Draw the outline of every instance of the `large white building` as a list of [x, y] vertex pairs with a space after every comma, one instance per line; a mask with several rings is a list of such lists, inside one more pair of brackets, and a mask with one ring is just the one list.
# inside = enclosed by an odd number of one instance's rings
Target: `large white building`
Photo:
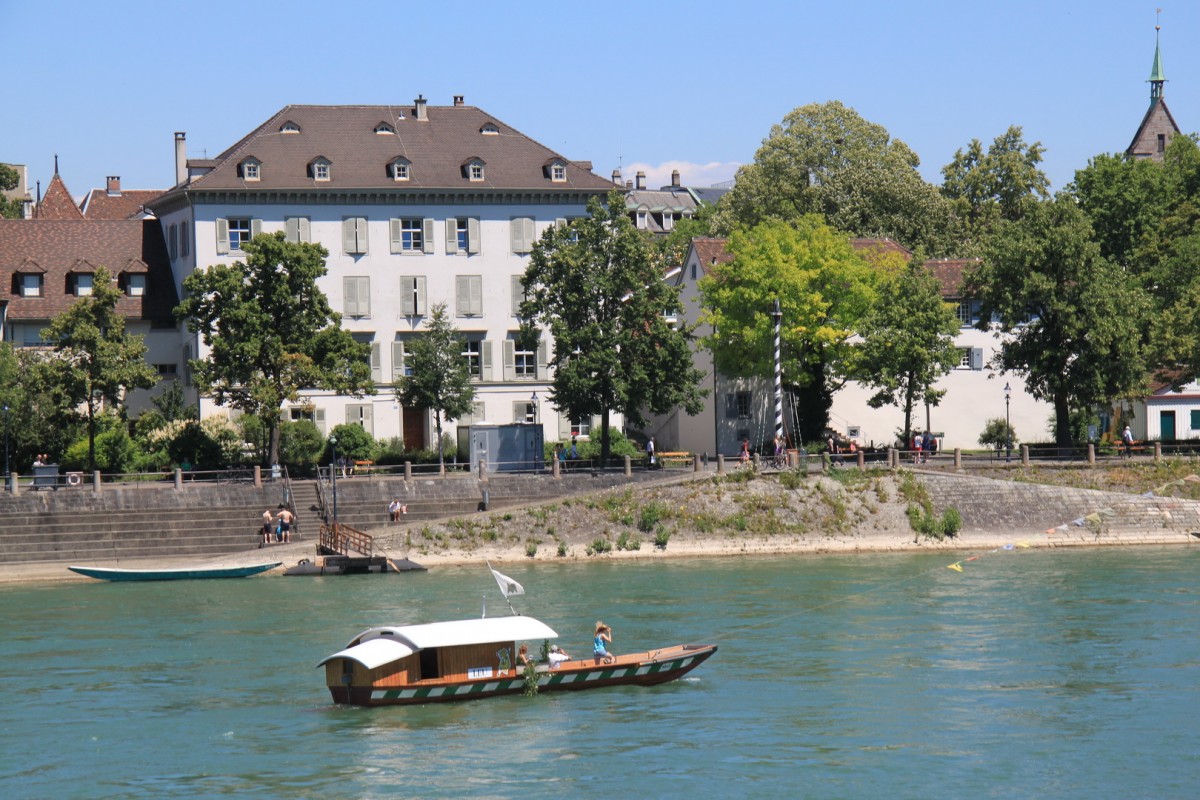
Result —
[[[452, 106], [431, 106], [421, 97], [408, 106], [286, 106], [214, 159], [186, 159], [184, 134], [176, 133], [176, 186], [149, 206], [161, 222], [177, 287], [193, 270], [240, 259], [242, 245], [259, 232], [283, 231], [290, 241], [320, 242], [329, 252], [328, 273], [318, 284], [355, 338], [368, 344], [377, 395], [358, 398], [306, 391], [300, 403], [284, 410], [285, 418], [311, 416], [324, 433], [340, 423], [359, 423], [378, 439], [402, 436], [410, 449], [432, 445], [431, 414], [399, 407], [391, 385], [403, 373], [405, 345], [423, 330], [431, 305], [444, 302], [466, 342], [464, 353], [478, 387], [475, 413], [458, 423], [539, 421], [550, 439], [589, 431], [591, 420], [564, 420], [548, 402], [550, 341], [524, 348], [517, 336], [520, 283], [534, 243], [546, 228], [584, 214], [589, 198], [612, 191], [614, 184], [591, 173], [591, 163], [570, 161], [457, 96]], [[184, 341], [180, 358], [205, 356], [199, 336]], [[204, 415], [214, 413], [213, 403], [190, 388]]]

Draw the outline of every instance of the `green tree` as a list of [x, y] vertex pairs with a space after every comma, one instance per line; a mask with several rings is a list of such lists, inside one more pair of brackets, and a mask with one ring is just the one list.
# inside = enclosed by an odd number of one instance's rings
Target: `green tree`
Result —
[[[1074, 180], [1066, 189], [1074, 195], [1091, 223], [1102, 255], [1120, 265], [1133, 266], [1135, 252], [1166, 215], [1168, 204], [1168, 173], [1163, 164], [1147, 159], [1133, 159], [1123, 155], [1104, 154], [1091, 159], [1087, 167], [1076, 172]], [[1175, 141], [1192, 143], [1185, 137], [1176, 137]]]
[[952, 215], [948, 201], [918, 173], [919, 157], [902, 141], [892, 138], [885, 128], [862, 118], [853, 110], [836, 101], [798, 107], [773, 128], [756, 153], [754, 162], [739, 169], [734, 188], [720, 199], [716, 224], [721, 231], [730, 231], [737, 226], [751, 227], [771, 217], [792, 222], [807, 214], [822, 214], [831, 226], [860, 237], [889, 237], [910, 248], [921, 246], [933, 254], [948, 254]]
[[[0, 164], [0, 193], [15, 189], [19, 185], [20, 179], [19, 173], [11, 167], [5, 164]], [[0, 217], [12, 219], [22, 218], [22, 203], [18, 200], [11, 200], [0, 194]]]
[[297, 400], [302, 389], [322, 389], [358, 397], [374, 393], [367, 345], [358, 343], [340, 325], [340, 318], [316, 283], [326, 272], [327, 251], [318, 244], [286, 242], [282, 231], [258, 236], [243, 246], [246, 260], [199, 269], [183, 280], [186, 298], [176, 309], [176, 316], [186, 320], [189, 330], [200, 334], [210, 354], [190, 363], [197, 386], [219, 403], [258, 417], [270, 433], [266, 464], [277, 463], [279, 455], [279, 411], [283, 402]]
[[875, 272], [864, 258], [852, 249], [846, 235], [826, 225], [817, 214], [797, 218], [795, 225], [775, 220], [732, 233], [727, 245], [732, 261], [713, 266], [699, 284], [704, 305], [703, 321], [712, 324], [714, 332], [701, 343], [713, 352], [717, 368], [726, 375], [772, 377], [774, 368], [774, 325], [770, 312], [776, 298], [780, 301], [782, 316], [782, 363], [785, 386], [793, 395], [799, 418], [799, 432], [803, 441], [822, 440], [834, 394], [854, 373], [855, 350], [850, 341], [875, 299]]
[[945, 393], [945, 389], [937, 389], [932, 385], [959, 363], [959, 351], [954, 342], [959, 326], [955, 311], [941, 298], [941, 285], [937, 278], [924, 267], [916, 257], [900, 275], [883, 277], [878, 288], [878, 298], [857, 329], [863, 338], [858, 366], [858, 381], [876, 390], [867, 403], [874, 409], [891, 404], [904, 411], [903, 442], [912, 441], [912, 412], [921, 402], [936, 406]]
[[646, 424], [645, 411], [660, 415], [680, 406], [691, 415], [699, 412], [702, 393], [697, 386], [703, 375], [693, 366], [688, 341], [690, 330], [676, 329], [665, 319], [665, 312], [679, 308], [678, 290], [666, 283], [648, 246], [625, 214], [624, 197], [614, 190], [603, 203], [598, 197], [588, 202], [588, 217], [576, 219], [566, 226], [548, 229], [534, 248], [523, 280], [527, 299], [522, 305], [523, 335], [534, 337], [538, 326], [548, 327], [556, 345], [551, 363], [554, 373], [551, 400], [570, 420], [598, 414], [601, 418], [602, 459], [610, 456], [610, 413], [617, 410], [633, 428]]
[[462, 355], [463, 341], [448, 314], [445, 302], [433, 305], [425, 332], [406, 343], [405, 369], [412, 372], [395, 380], [395, 395], [403, 406], [429, 411], [433, 411], [438, 444], [439, 464], [444, 466], [443, 421], [463, 417], [472, 411], [475, 395], [468, 364]]
[[43, 339], [53, 342], [55, 356], [50, 362], [69, 401], [84, 408], [88, 434], [88, 469], [96, 469], [96, 452], [97, 416], [103, 408], [121, 409], [128, 391], [138, 388], [152, 388], [157, 382], [157, 372], [143, 359], [147, 349], [141, 337], [125, 333], [125, 317], [115, 309], [122, 295], [106, 268], [98, 267], [93, 277], [92, 294], [77, 301], [66, 311], [53, 319], [49, 327], [42, 332]]
[[1143, 379], [1142, 345], [1139, 331], [1145, 318], [1146, 300], [1127, 275], [1101, 256], [1087, 218], [1072, 197], [1062, 192], [1051, 201], [1028, 201], [1020, 219], [1002, 223], [984, 249], [981, 265], [968, 276], [967, 292], [982, 301], [980, 329], [988, 330], [992, 319], [1004, 336], [993, 366], [1023, 376], [1031, 396], [1054, 404], [1056, 441], [1061, 447], [1072, 443], [1071, 412], [1105, 403], [1134, 389]]
[[951, 201], [961, 226], [958, 234], [960, 246], [958, 255], [973, 254], [1001, 219], [1016, 219], [1026, 198], [1044, 199], [1048, 197], [1049, 180], [1039, 166], [1043, 159], [1044, 149], [1040, 142], [1026, 144], [1020, 126], [1010, 126], [1003, 134], [995, 138], [986, 151], [979, 139], [973, 139], [966, 148], [956, 151], [953, 161], [942, 169], [944, 180], [941, 193]]
[[670, 233], [664, 236], [649, 234], [654, 250], [658, 256], [660, 268], [665, 272], [673, 268], [682, 266], [693, 238], [713, 236], [716, 207], [705, 202], [698, 207], [694, 216], [676, 221]]

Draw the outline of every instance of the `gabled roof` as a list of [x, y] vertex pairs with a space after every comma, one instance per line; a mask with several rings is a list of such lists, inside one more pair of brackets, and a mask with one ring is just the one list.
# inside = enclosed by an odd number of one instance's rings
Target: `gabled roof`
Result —
[[1126, 152], [1130, 156], [1148, 157], [1161, 159], [1161, 155], [1158, 151], [1156, 135], [1159, 131], [1166, 133], [1168, 139], [1180, 133], [1180, 127], [1176, 124], [1163, 96], [1154, 99], [1145, 114]]
[[[216, 158], [212, 170], [169, 192], [167, 197], [196, 192], [243, 190], [255, 192], [290, 190], [333, 192], [372, 190], [401, 193], [423, 190], [484, 191], [515, 190], [608, 192], [613, 185], [473, 106], [428, 106], [423, 120], [409, 107], [372, 105], [354, 106], [293, 105], [285, 107]], [[269, 167], [258, 180], [249, 185], [238, 176], [236, 166], [249, 151]], [[307, 165], [320, 154], [338, 166], [329, 181], [315, 182], [308, 174]], [[470, 181], [459, 167], [472, 157], [488, 162], [488, 182], [484, 185]], [[400, 184], [388, 174], [387, 165], [401, 155], [412, 163], [410, 181]], [[566, 182], [551, 182], [541, 166], [554, 157], [566, 164]], [[374, 132], [382, 119], [395, 127], [396, 135], [381, 136]], [[300, 126], [300, 133], [279, 136], [279, 127], [289, 120]], [[490, 121], [497, 126], [500, 135], [483, 135], [479, 130]]]
[[912, 256], [912, 251], [889, 238], [852, 238], [849, 240], [851, 247], [857, 251], [871, 250], [883, 253], [888, 252], [899, 253], [907, 258]]
[[962, 287], [964, 275], [967, 269], [980, 263], [980, 259], [976, 258], [968, 259], [939, 259], [926, 261], [925, 266], [940, 281], [942, 298], [963, 298]]
[[711, 266], [728, 262], [733, 259], [726, 249], [728, 239], [724, 238], [710, 238], [694, 237], [691, 243], [691, 249], [700, 265], [702, 274], [707, 275]]
[[68, 191], [57, 171], [52, 178], [35, 212], [35, 218], [42, 220], [83, 220], [83, 215]]
[[[117, 303], [117, 311], [130, 319], [171, 321], [178, 299], [160, 224], [156, 219], [119, 220], [34, 220], [0, 220], [0, 302], [6, 306], [5, 314], [9, 321], [30, 320], [48, 320], [66, 310], [80, 298], [69, 293], [67, 276], [71, 273], [90, 272], [97, 266], [104, 266], [115, 278], [124, 272], [147, 273], [145, 294], [140, 297], [123, 296]], [[43, 273], [43, 296], [25, 297], [14, 293], [14, 274]]]
[[163, 194], [165, 190], [123, 190], [118, 194], [111, 194], [103, 189], [91, 189], [81, 205], [83, 218], [91, 220], [106, 220], [139, 219], [148, 213], [143, 207]]

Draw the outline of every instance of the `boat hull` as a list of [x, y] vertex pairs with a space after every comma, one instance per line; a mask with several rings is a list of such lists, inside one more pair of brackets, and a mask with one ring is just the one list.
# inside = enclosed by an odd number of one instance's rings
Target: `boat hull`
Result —
[[[717, 645], [679, 645], [648, 653], [620, 655], [615, 663], [606, 665], [594, 659], [566, 662], [558, 669], [538, 668], [538, 692], [575, 691], [622, 685], [651, 686], [678, 679], [705, 661], [717, 651]], [[424, 682], [398, 687], [350, 686], [330, 683], [329, 689], [334, 703], [364, 706], [408, 705], [469, 700], [525, 692], [527, 678], [519, 671], [513, 671], [510, 675], [452, 682]]]
[[236, 578], [246, 577], [261, 573], [280, 566], [282, 562], [268, 563], [235, 567], [166, 569], [129, 569], [81, 566], [69, 566], [68, 569], [78, 574], [97, 579], [117, 582]]

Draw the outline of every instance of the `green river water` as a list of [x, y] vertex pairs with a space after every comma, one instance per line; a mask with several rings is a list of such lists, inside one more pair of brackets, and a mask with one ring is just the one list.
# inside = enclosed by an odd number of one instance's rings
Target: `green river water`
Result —
[[414, 707], [363, 709], [332, 706], [318, 662], [365, 627], [478, 616], [486, 594], [489, 616], [508, 612], [486, 568], [440, 568], [424, 574], [121, 584], [95, 582], [1, 588], [0, 798], [280, 797], [347, 798], [735, 797], [894, 798], [1189, 798], [1200, 794], [1200, 584], [1200, 549], [1178, 548], [992, 552], [954, 572], [945, 553], [504, 565], [529, 592], [513, 604], [555, 627], [569, 652], [588, 652], [592, 624], [600, 617], [613, 626], [616, 652], [683, 642], [717, 642], [721, 651], [682, 681], [654, 688], [625, 688]]

